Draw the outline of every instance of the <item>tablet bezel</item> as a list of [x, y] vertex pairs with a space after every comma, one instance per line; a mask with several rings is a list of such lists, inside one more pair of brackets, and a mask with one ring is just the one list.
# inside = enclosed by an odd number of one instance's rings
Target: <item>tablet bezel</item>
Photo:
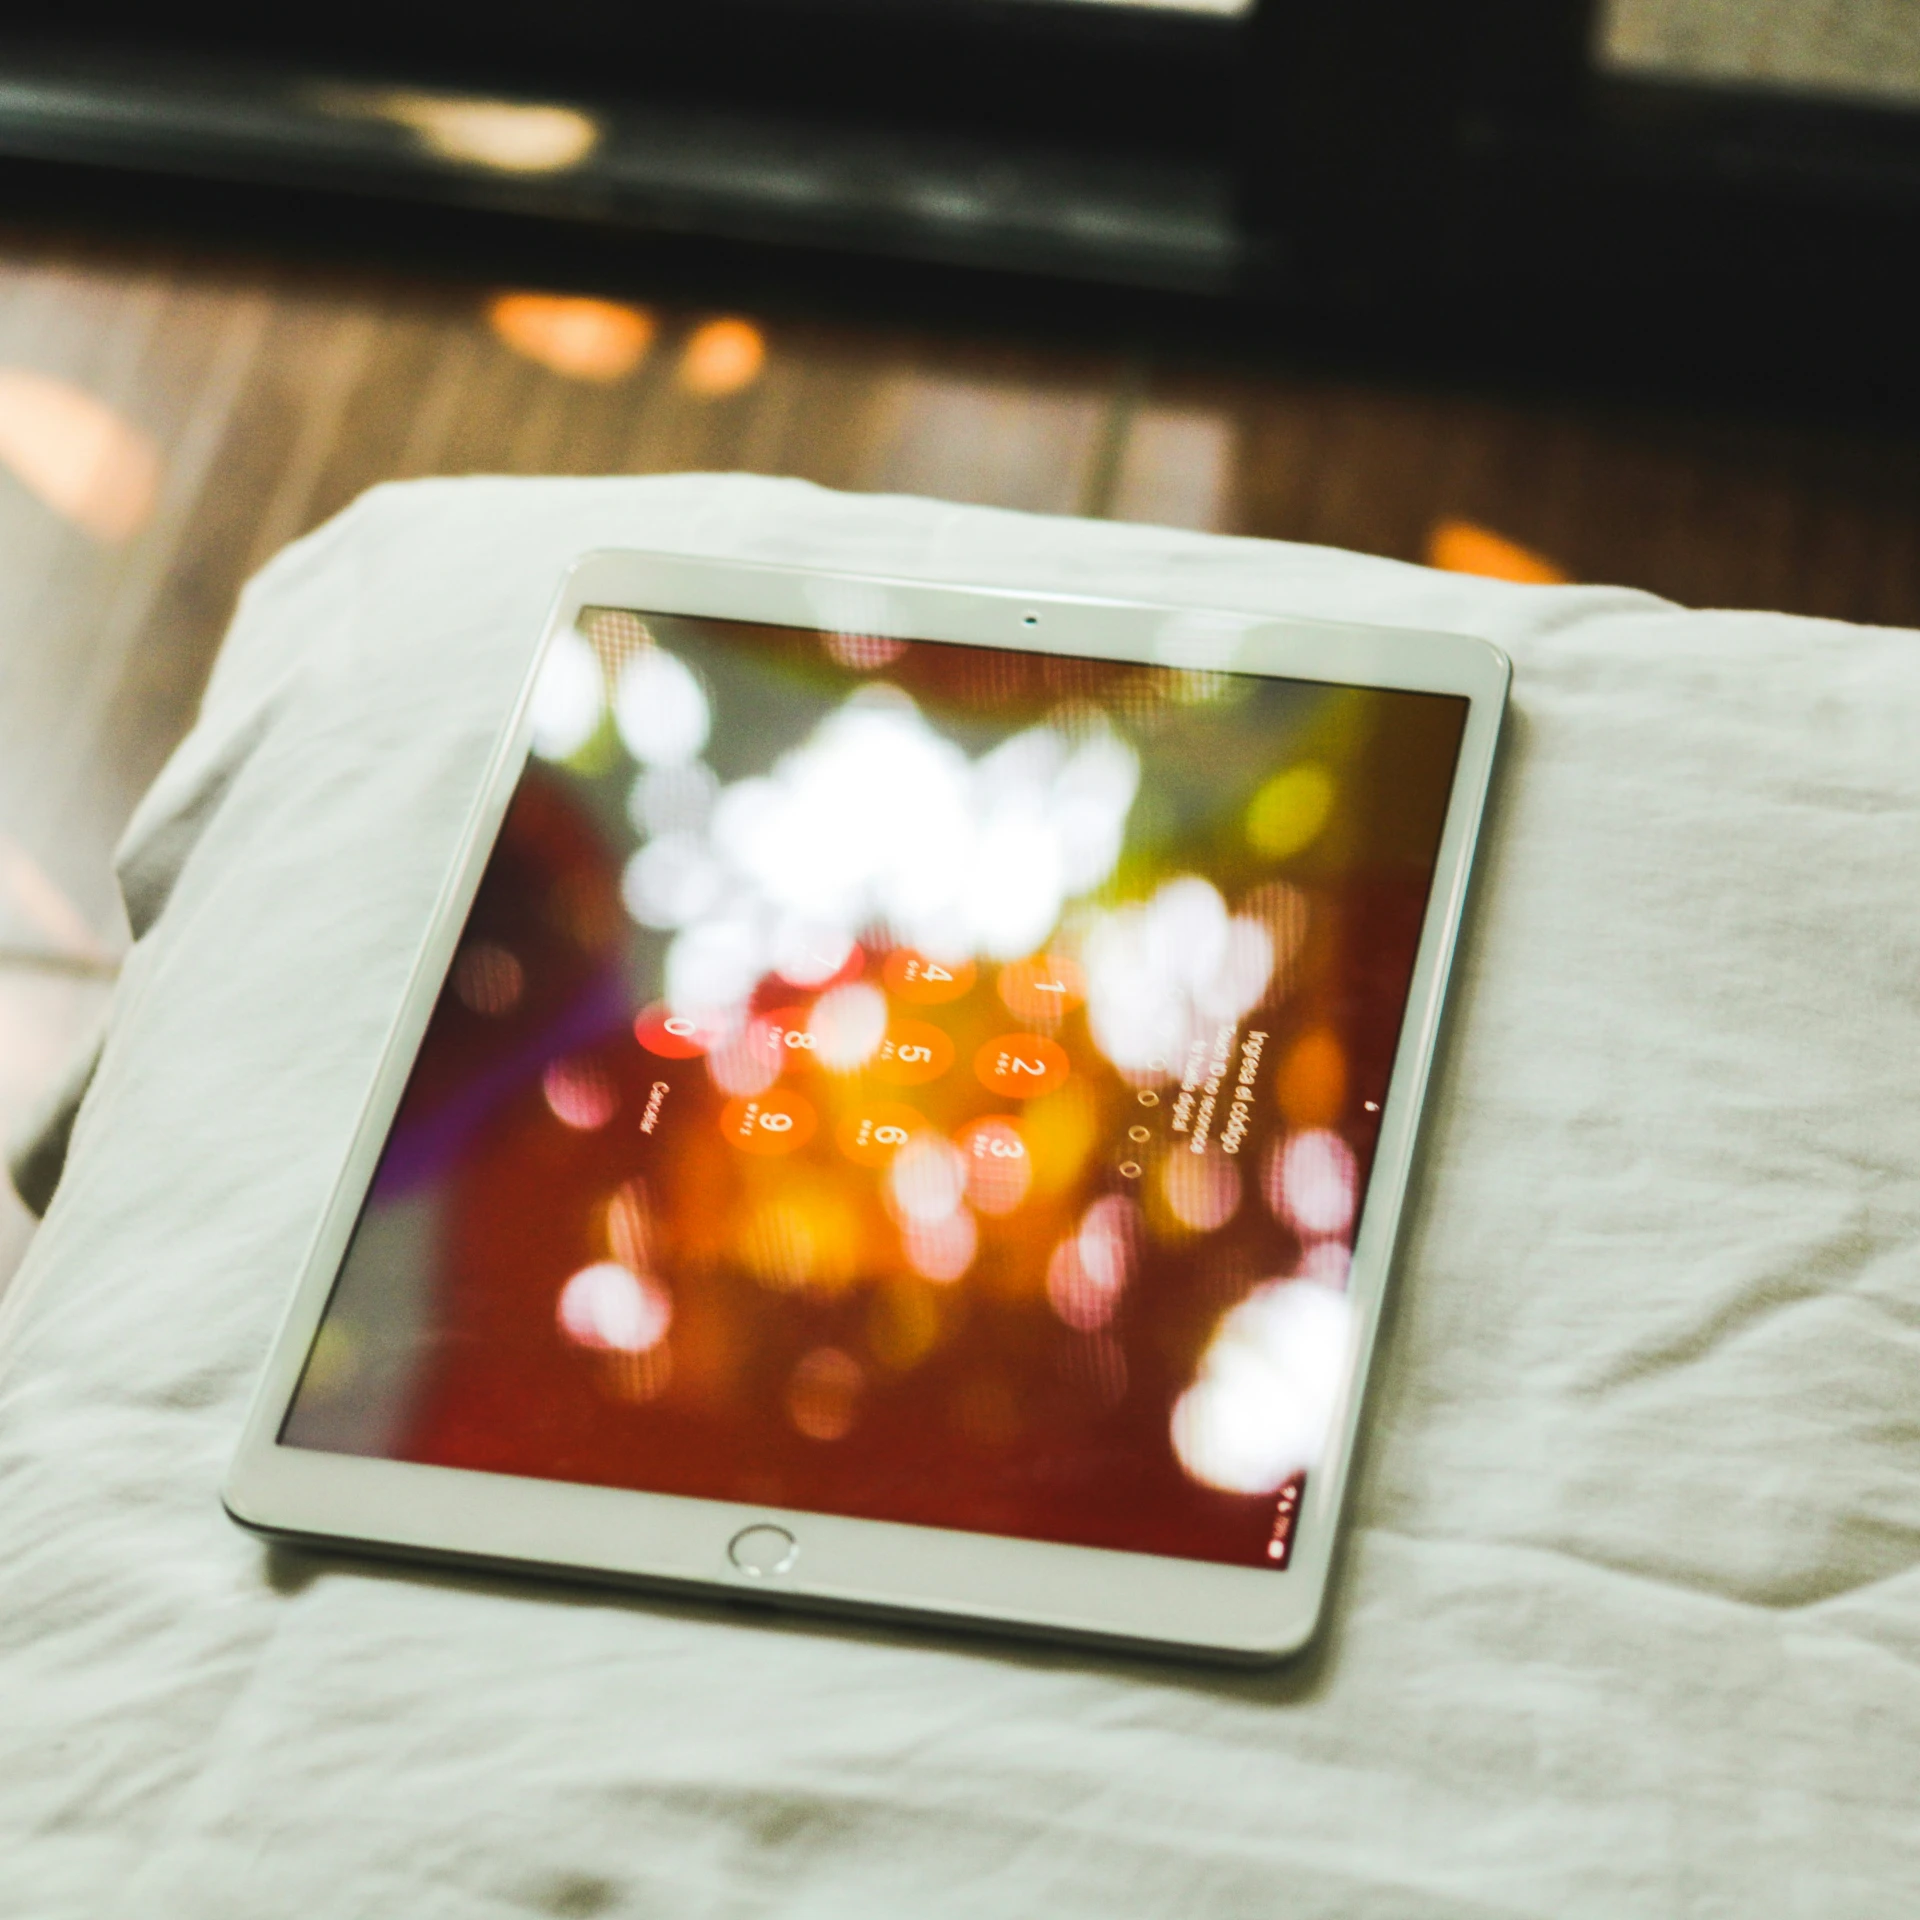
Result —
[[[1511, 677], [1507, 656], [1481, 638], [1069, 595], [613, 550], [585, 555], [566, 574], [476, 791], [450, 872], [424, 931], [347, 1154], [270, 1352], [222, 1498], [237, 1522], [269, 1535], [625, 1582], [727, 1591], [794, 1606], [889, 1613], [1258, 1661], [1298, 1650], [1319, 1619], [1453, 954]], [[1468, 712], [1351, 1266], [1356, 1356], [1322, 1463], [1309, 1475], [1289, 1566], [1280, 1571], [337, 1454], [280, 1445], [278, 1436], [528, 749], [533, 674], [551, 636], [590, 605], [715, 618], [1461, 696]], [[784, 1526], [800, 1544], [790, 1572], [760, 1575], [732, 1563], [728, 1543], [757, 1522]]]

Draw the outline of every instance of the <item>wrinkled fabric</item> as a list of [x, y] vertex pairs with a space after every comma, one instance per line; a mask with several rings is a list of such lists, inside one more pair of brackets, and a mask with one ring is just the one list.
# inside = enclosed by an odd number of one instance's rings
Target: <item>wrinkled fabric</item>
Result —
[[[0, 1313], [0, 1914], [27, 1916], [819, 1916], [1831, 1916], [1920, 1910], [1920, 953], [1920, 638], [1786, 617], [1688, 612], [1625, 590], [1510, 587], [1319, 550], [878, 498], [732, 478], [428, 482], [378, 491], [275, 561], [247, 592], [195, 727], [138, 812], [120, 861], [135, 946], [46, 1220]], [[225, 1519], [216, 1496], [258, 1369], [341, 1160], [491, 741], [569, 560], [617, 544], [1476, 633], [1514, 655], [1513, 706], [1324, 1639], [1300, 1661], [1252, 1675], [269, 1550]]]

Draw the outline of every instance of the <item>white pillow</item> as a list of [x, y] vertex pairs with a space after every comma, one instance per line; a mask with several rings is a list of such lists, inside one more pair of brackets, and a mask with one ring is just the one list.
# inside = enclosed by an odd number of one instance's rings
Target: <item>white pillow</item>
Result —
[[[6, 1303], [0, 1360], [0, 1908], [25, 1915], [722, 1914], [858, 1915], [1887, 1913], [1920, 1908], [1920, 1827], [1911, 1812], [1920, 1689], [1920, 638], [1766, 615], [1689, 613], [1627, 591], [1508, 587], [1325, 551], [709, 478], [435, 482], [381, 490], [277, 560], [248, 591], [196, 727], [137, 814], [122, 860], [136, 947], [48, 1218]], [[1515, 655], [1514, 711], [1329, 1630], [1317, 1652], [1274, 1674], [1236, 1675], [268, 1551], [226, 1521], [215, 1497], [255, 1373], [346, 1139], [488, 741], [568, 559], [620, 544], [1472, 631]]]

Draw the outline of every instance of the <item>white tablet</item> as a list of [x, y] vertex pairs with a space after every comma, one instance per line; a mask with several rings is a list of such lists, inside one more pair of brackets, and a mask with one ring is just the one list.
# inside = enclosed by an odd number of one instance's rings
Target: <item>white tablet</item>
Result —
[[1257, 1659], [1299, 1648], [1317, 1620], [1510, 670], [1478, 639], [607, 552], [572, 569], [494, 755], [225, 1489], [232, 1515], [265, 1533], [407, 1553]]

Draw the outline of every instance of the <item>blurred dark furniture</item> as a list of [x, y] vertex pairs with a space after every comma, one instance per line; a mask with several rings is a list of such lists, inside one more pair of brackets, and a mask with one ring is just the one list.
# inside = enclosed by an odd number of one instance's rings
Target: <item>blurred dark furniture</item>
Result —
[[[1740, 340], [1794, 326], [1905, 383], [1894, 312], [1920, 227], [1920, 110], [1624, 76], [1601, 67], [1591, 0], [1259, 0], [1241, 15], [1070, 0], [544, 0], [516, 9], [345, 0], [235, 19], [228, 6], [77, 0], [0, 15], [0, 165], [228, 182], [502, 212], [621, 233], [677, 233], [841, 257], [887, 257], [1401, 323], [1609, 312], [1613, 329], [1659, 338], [1678, 326]], [[581, 151], [532, 156], [478, 155], [433, 117], [490, 100], [572, 112], [588, 130]]]

